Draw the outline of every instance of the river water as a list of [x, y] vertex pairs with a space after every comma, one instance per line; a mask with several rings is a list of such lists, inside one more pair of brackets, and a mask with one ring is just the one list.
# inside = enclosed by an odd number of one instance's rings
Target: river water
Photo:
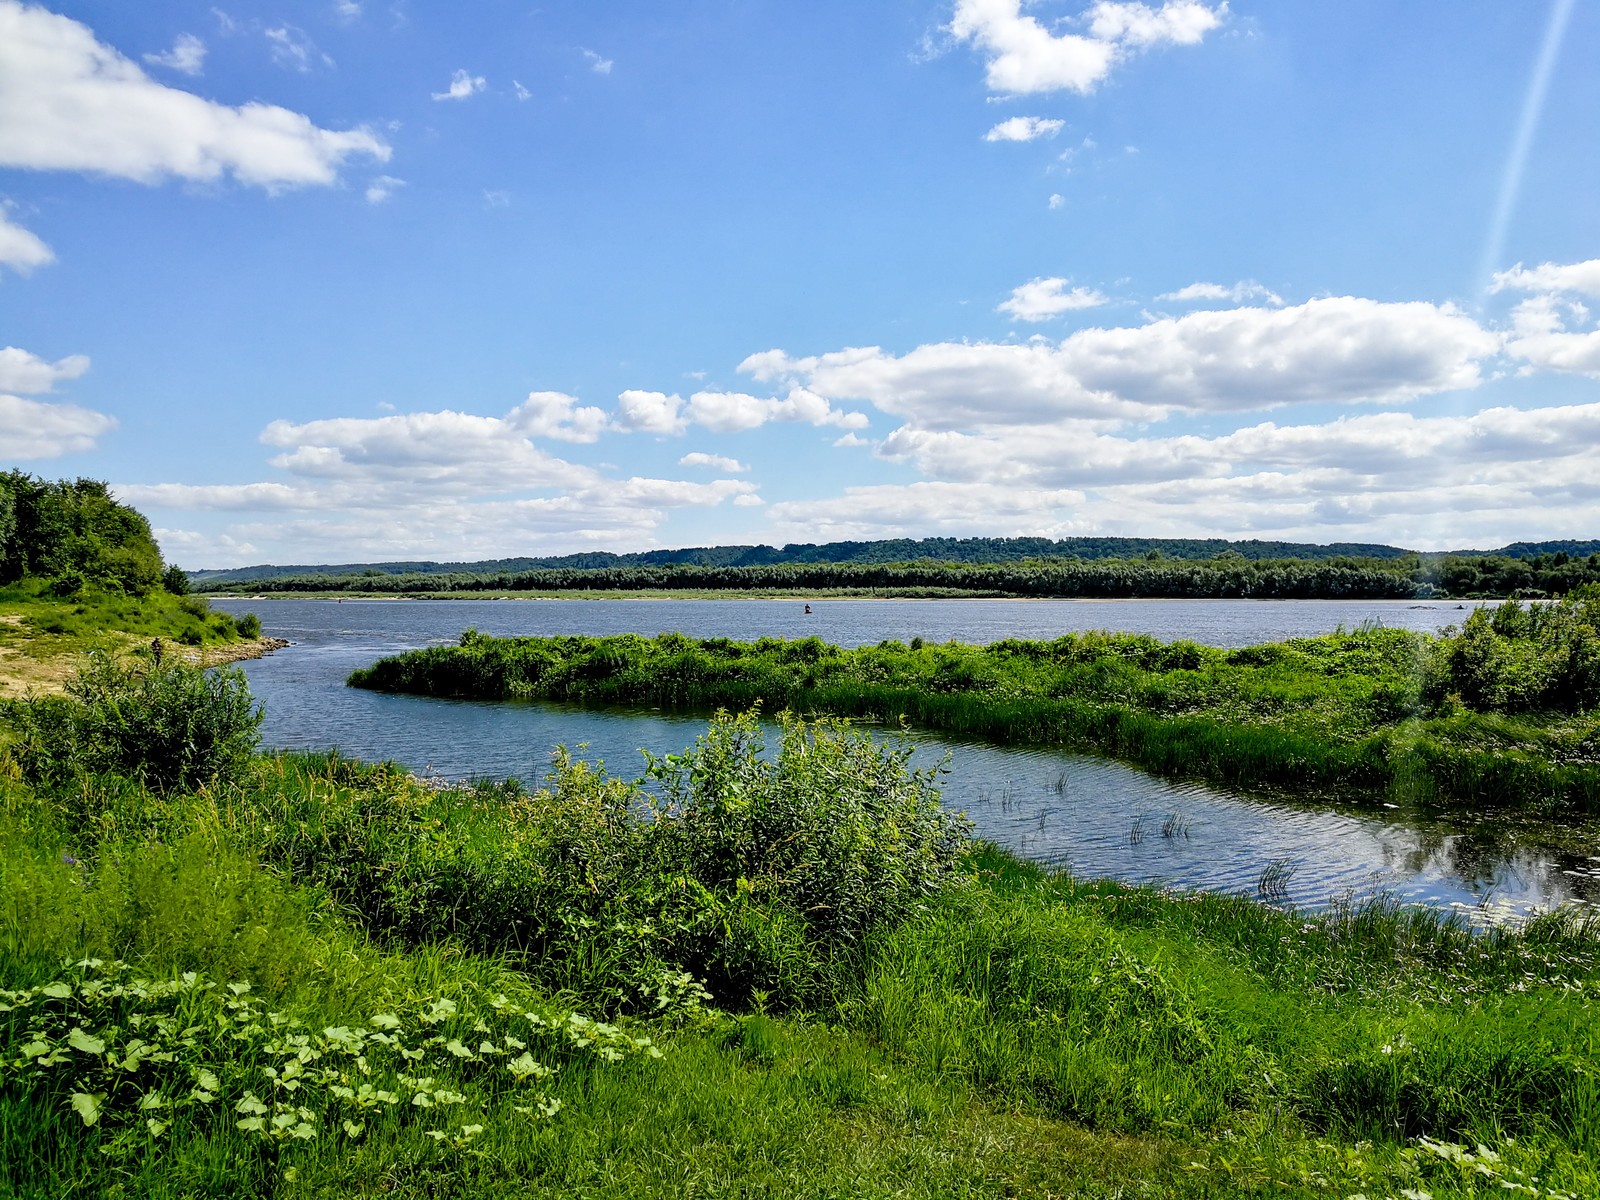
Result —
[[[343, 687], [348, 672], [389, 653], [455, 641], [467, 626], [492, 634], [587, 634], [680, 632], [697, 637], [817, 636], [845, 647], [892, 639], [985, 643], [1007, 637], [1052, 638], [1076, 630], [1111, 629], [1231, 647], [1352, 628], [1366, 622], [1433, 632], [1468, 615], [1454, 604], [1374, 601], [1186, 601], [812, 600], [809, 615], [801, 602], [764, 600], [371, 601], [232, 599], [212, 602], [228, 612], [257, 611], [267, 633], [291, 640], [291, 648], [243, 666], [265, 710], [264, 743], [278, 749], [337, 749], [353, 758], [397, 760], [417, 772], [451, 779], [515, 776], [531, 784], [547, 769], [551, 749], [561, 743], [631, 779], [642, 770], [641, 747], [658, 753], [682, 750], [704, 729], [704, 719], [670, 712], [598, 710], [566, 705], [455, 701], [381, 694]], [[1600, 903], [1600, 830], [1561, 828], [1510, 815], [1482, 817], [1391, 808], [1352, 797], [1256, 795], [1159, 778], [1112, 760], [1033, 747], [1000, 747], [919, 733], [914, 763], [949, 762], [941, 785], [946, 806], [966, 810], [980, 835], [1037, 861], [1087, 876], [1177, 888], [1245, 892], [1310, 908], [1385, 891], [1409, 902], [1456, 908], [1477, 921], [1507, 919], [1566, 902]]]

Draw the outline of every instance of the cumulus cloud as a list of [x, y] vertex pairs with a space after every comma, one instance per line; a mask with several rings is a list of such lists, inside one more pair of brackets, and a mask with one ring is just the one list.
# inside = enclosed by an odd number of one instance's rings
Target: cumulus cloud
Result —
[[1108, 298], [1097, 291], [1086, 287], [1069, 287], [1070, 281], [1059, 277], [1034, 279], [1014, 289], [1010, 298], [999, 305], [996, 310], [1010, 314], [1013, 319], [1034, 322], [1042, 321], [1065, 312], [1098, 307], [1108, 303]]
[[[654, 543], [654, 533], [673, 509], [713, 507], [755, 494], [755, 484], [739, 479], [695, 481], [614, 475], [552, 456], [533, 442], [539, 436], [587, 442], [609, 418], [597, 408], [581, 406], [564, 393], [538, 392], [501, 418], [447, 410], [366, 418], [334, 418], [304, 422], [274, 421], [262, 431], [261, 441], [276, 452], [269, 461], [288, 479], [224, 485], [118, 483], [117, 495], [157, 513], [191, 513], [189, 520], [158, 522], [191, 561], [204, 552], [234, 562], [244, 553], [323, 559], [412, 556], [460, 559], [606, 545], [640, 548]], [[231, 523], [219, 533], [192, 528], [216, 517]]]
[[435, 101], [454, 100], [464, 100], [485, 90], [487, 80], [482, 76], [475, 76], [465, 69], [459, 69], [454, 72], [446, 91], [432, 93], [432, 97]]
[[512, 410], [506, 419], [513, 428], [529, 437], [542, 437], [576, 443], [593, 443], [611, 424], [603, 409], [592, 406], [581, 406], [575, 398], [563, 392], [530, 392], [523, 404]]
[[1172, 292], [1160, 294], [1156, 299], [1184, 303], [1215, 301], [1239, 304], [1259, 300], [1278, 307], [1284, 304], [1283, 298], [1256, 281], [1246, 280], [1227, 286], [1209, 282], [1197, 282]]
[[864, 414], [834, 410], [828, 400], [802, 387], [794, 387], [784, 398], [766, 398], [735, 392], [697, 392], [690, 399], [686, 415], [691, 422], [716, 432], [734, 432], [753, 429], [770, 422], [803, 422], [818, 426], [835, 426], [848, 429], [864, 428], [869, 422]]
[[1492, 293], [1508, 290], [1554, 293], [1576, 293], [1600, 298], [1600, 259], [1593, 259], [1570, 264], [1545, 263], [1529, 269], [1519, 263], [1509, 270], [1495, 273], [1490, 284]]
[[34, 268], [54, 262], [55, 256], [50, 247], [30, 231], [11, 221], [4, 209], [0, 207], [0, 267], [7, 267], [23, 275], [28, 275]]
[[202, 72], [207, 50], [203, 41], [194, 35], [185, 33], [178, 35], [171, 50], [160, 53], [148, 53], [143, 56], [146, 62], [192, 76], [199, 76]]
[[151, 184], [171, 175], [190, 180], [214, 180], [226, 175], [271, 189], [335, 183], [341, 166], [354, 155], [387, 161], [391, 149], [367, 127], [338, 131], [319, 128], [302, 114], [256, 101], [232, 108], [153, 81], [131, 60], [98, 41], [84, 24], [14, 0], [0, 0], [0, 166], [94, 172]]
[[58, 382], [78, 378], [89, 369], [89, 358], [78, 354], [50, 362], [20, 348], [8, 346], [0, 350], [0, 456], [18, 460], [44, 459], [93, 449], [98, 438], [116, 427], [117, 421], [108, 415], [74, 405], [33, 400], [24, 396], [50, 393]]
[[749, 465], [729, 457], [696, 451], [687, 453], [679, 459], [679, 465], [701, 467], [732, 473], [748, 473], [750, 469]]
[[6, 458], [21, 460], [52, 458], [71, 453], [81, 453], [94, 448], [98, 438], [116, 427], [117, 423], [111, 416], [69, 404], [47, 403], [0, 393], [0, 445]]
[[8, 346], [0, 349], [0, 391], [29, 395], [52, 392], [57, 382], [79, 378], [91, 367], [89, 358], [82, 355], [72, 355], [50, 362], [20, 348]]
[[1065, 125], [1064, 120], [1027, 116], [1016, 116], [994, 125], [984, 136], [984, 140], [990, 142], [1026, 142], [1045, 137], [1054, 137]]
[[592, 72], [603, 75], [608, 75], [613, 71], [614, 61], [605, 58], [595, 51], [585, 48], [582, 53]]
[[1540, 369], [1574, 373], [1600, 378], [1600, 329], [1580, 327], [1590, 323], [1591, 313], [1582, 303], [1564, 302], [1551, 294], [1532, 298], [1517, 305], [1513, 313], [1513, 333], [1507, 343], [1507, 353], [1526, 362], [1528, 370]]
[[1017, 95], [1069, 90], [1087, 94], [1095, 89], [1120, 61], [1139, 51], [1165, 45], [1194, 45], [1222, 24], [1227, 14], [1226, 2], [1213, 5], [1194, 0], [1167, 0], [1158, 6], [1102, 0], [1084, 11], [1077, 24], [1084, 32], [1054, 31], [1023, 12], [1023, 0], [958, 0], [949, 30], [957, 40], [971, 43], [985, 55], [987, 84], [994, 92]]
[[1248, 308], [1198, 312], [1132, 327], [1082, 329], [1055, 344], [934, 343], [897, 356], [876, 347], [853, 348], [813, 357], [792, 358], [779, 349], [751, 355], [739, 368], [760, 380], [791, 379], [829, 400], [865, 400], [924, 429], [957, 429], [977, 423], [1021, 424], [1071, 419], [1109, 423], [1156, 420], [1179, 411], [1244, 411], [1307, 403], [1404, 402], [1429, 393], [1472, 388], [1481, 381], [1480, 361], [1497, 350], [1502, 338], [1452, 306], [1417, 302], [1389, 303], [1339, 296], [1279, 309]]
[[665, 436], [682, 433], [687, 425], [681, 414], [683, 402], [679, 395], [646, 390], [630, 389], [619, 393], [616, 422], [618, 428], [627, 432], [642, 432]]

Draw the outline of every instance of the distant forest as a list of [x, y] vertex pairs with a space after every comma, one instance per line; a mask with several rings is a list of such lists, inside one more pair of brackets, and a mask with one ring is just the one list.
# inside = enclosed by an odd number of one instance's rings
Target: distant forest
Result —
[[1385, 545], [1343, 543], [1330, 545], [1212, 539], [1014, 538], [896, 540], [768, 547], [736, 546], [616, 555], [603, 553], [451, 564], [412, 562], [319, 567], [264, 567], [192, 573], [194, 588], [214, 593], [356, 593], [397, 595], [534, 591], [840, 590], [884, 594], [1104, 597], [1405, 598], [1561, 595], [1584, 583], [1600, 583], [1600, 541], [1513, 544], [1498, 551], [1425, 555]]

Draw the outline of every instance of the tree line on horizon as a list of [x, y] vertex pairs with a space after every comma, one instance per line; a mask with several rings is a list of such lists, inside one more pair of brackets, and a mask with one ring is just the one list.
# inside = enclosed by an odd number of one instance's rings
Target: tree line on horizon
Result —
[[1391, 559], [1368, 557], [1251, 560], [1233, 551], [1202, 560], [1168, 558], [1152, 552], [1138, 559], [1039, 559], [1000, 563], [971, 563], [924, 560], [898, 563], [792, 563], [756, 566], [662, 565], [490, 572], [310, 574], [237, 581], [204, 581], [196, 586], [211, 593], [360, 593], [397, 595], [507, 592], [844, 590], [881, 593], [1103, 598], [1416, 599], [1562, 595], [1585, 583], [1600, 583], [1600, 552], [1581, 559], [1562, 551], [1529, 560], [1501, 556], [1424, 558], [1414, 555]]

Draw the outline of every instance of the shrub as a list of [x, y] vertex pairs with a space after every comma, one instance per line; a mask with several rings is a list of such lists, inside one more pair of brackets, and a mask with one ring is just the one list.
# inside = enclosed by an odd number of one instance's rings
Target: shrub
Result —
[[183, 596], [188, 594], [190, 590], [188, 577], [182, 569], [174, 565], [167, 568], [163, 573], [161, 582], [164, 589], [171, 594], [177, 596]]
[[662, 979], [686, 972], [705, 980], [720, 1003], [739, 1004], [765, 992], [776, 1006], [799, 1003], [823, 990], [871, 929], [900, 920], [957, 879], [968, 824], [940, 809], [933, 771], [908, 770], [906, 748], [885, 747], [837, 722], [785, 721], [777, 753], [768, 756], [757, 718], [723, 713], [690, 751], [652, 761], [643, 788], [558, 751], [547, 787], [530, 796], [511, 783], [433, 792], [393, 770], [319, 759], [282, 760], [282, 778], [237, 794], [235, 816], [262, 854], [298, 878], [327, 887], [376, 933], [411, 943], [454, 937], [481, 951], [510, 953], [542, 982], [612, 1007], [654, 1007]]
[[114, 772], [136, 778], [159, 791], [184, 789], [239, 770], [257, 745], [262, 713], [253, 703], [244, 674], [234, 669], [204, 670], [178, 663], [161, 666], [120, 665], [104, 651], [94, 651], [67, 687], [68, 695], [8, 703], [2, 711], [18, 734], [13, 752], [25, 774], [36, 781], [59, 784], [85, 774]]
[[246, 613], [234, 619], [234, 624], [239, 635], [244, 638], [252, 639], [261, 637], [262, 626], [259, 617], [254, 613]]

